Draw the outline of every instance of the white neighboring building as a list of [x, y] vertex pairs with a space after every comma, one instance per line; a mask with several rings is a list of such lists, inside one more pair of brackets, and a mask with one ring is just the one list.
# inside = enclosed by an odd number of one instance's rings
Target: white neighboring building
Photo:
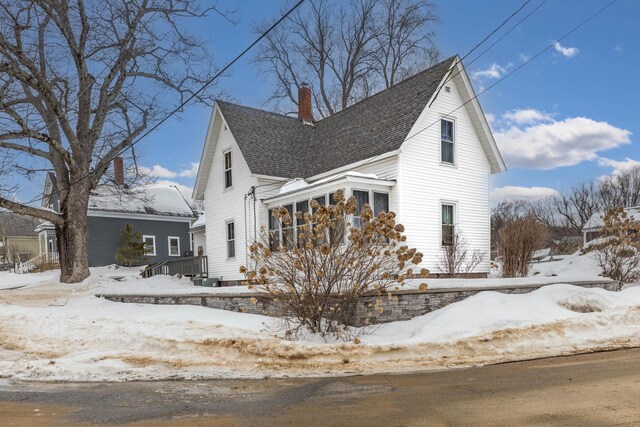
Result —
[[269, 209], [284, 206], [293, 211], [306, 211], [312, 198], [328, 203], [333, 192], [342, 189], [347, 197], [354, 195], [361, 203], [368, 202], [375, 211], [392, 209], [406, 229], [407, 244], [424, 253], [423, 266], [436, 273], [443, 245], [449, 244], [451, 233], [463, 233], [471, 248], [486, 252], [487, 256], [474, 273], [489, 273], [490, 232], [490, 176], [506, 169], [487, 122], [458, 56], [448, 59], [330, 117], [314, 122], [311, 116], [311, 93], [308, 87], [300, 87], [298, 118], [219, 101], [214, 106], [205, 142], [193, 196], [206, 202], [206, 251], [211, 275], [223, 276], [225, 284], [234, 284], [243, 279], [239, 267], [248, 264], [248, 247], [258, 234], [261, 227], [270, 225]]
[[189, 234], [191, 235], [191, 239], [192, 249], [194, 256], [204, 256], [207, 254], [206, 249], [206, 216], [203, 212], [191, 226], [189, 230]]
[[[604, 225], [604, 217], [607, 212], [601, 211], [593, 214], [585, 224], [583, 230], [583, 240], [584, 244], [600, 237], [600, 232]], [[640, 224], [640, 206], [635, 207], [629, 207], [624, 209], [630, 221]]]

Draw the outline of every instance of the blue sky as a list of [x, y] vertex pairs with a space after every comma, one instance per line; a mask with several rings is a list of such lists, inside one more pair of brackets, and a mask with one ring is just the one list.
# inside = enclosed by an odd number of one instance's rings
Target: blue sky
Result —
[[[547, 195], [584, 180], [609, 175], [640, 160], [640, 121], [638, 116], [640, 91], [637, 77], [640, 61], [640, 2], [633, 0], [618, 0], [615, 4], [565, 40], [480, 97], [481, 104], [492, 122], [492, 126], [510, 171], [493, 177], [495, 199]], [[488, 86], [557, 39], [606, 4], [610, 0], [548, 0], [538, 11], [468, 68], [477, 92]], [[139, 144], [140, 163], [156, 171], [159, 179], [166, 179], [191, 187], [195, 178], [195, 163], [199, 161], [210, 113], [207, 106], [193, 106], [179, 119], [170, 120]], [[516, 9], [523, 2], [508, 0], [466, 1], [458, 0], [436, 1], [442, 22], [437, 28], [437, 42], [445, 58], [458, 52], [462, 56]], [[280, 7], [280, 1], [245, 0], [236, 2], [238, 25], [232, 25], [216, 15], [192, 22], [193, 31], [208, 41], [218, 64], [225, 64], [254, 39], [255, 35], [251, 30], [256, 22], [271, 21]], [[258, 72], [249, 55], [232, 68], [228, 77], [220, 80], [220, 85], [236, 102], [260, 108], [271, 90], [270, 82]], [[544, 0], [532, 0], [525, 10], [504, 28], [508, 28]]]

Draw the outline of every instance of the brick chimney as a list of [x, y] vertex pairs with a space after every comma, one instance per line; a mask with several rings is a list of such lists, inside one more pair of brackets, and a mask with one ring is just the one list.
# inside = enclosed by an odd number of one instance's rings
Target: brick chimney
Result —
[[113, 159], [114, 176], [114, 180], [116, 185], [122, 187], [124, 186], [124, 176], [123, 161], [122, 157], [117, 157]]
[[301, 84], [298, 90], [298, 117], [305, 123], [311, 124], [313, 121], [311, 101], [311, 90], [307, 83], [301, 83]]

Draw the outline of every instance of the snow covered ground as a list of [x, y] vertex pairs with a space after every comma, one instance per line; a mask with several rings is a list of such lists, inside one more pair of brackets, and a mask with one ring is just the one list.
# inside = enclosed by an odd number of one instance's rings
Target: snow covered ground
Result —
[[[194, 306], [162, 306], [117, 303], [98, 298], [93, 294], [121, 289], [153, 289], [158, 292], [174, 289], [194, 289], [189, 281], [167, 277], [140, 279], [136, 269], [117, 269], [106, 267], [92, 270], [92, 276], [81, 284], [69, 286], [57, 283], [55, 272], [19, 276], [0, 272], [0, 285], [25, 286], [19, 289], [0, 290], [0, 376], [29, 380], [62, 381], [140, 380], [186, 378], [318, 376], [394, 372], [469, 366], [640, 345], [640, 286], [616, 292], [565, 285], [550, 285], [528, 294], [510, 295], [493, 292], [484, 292], [431, 313], [406, 321], [389, 323], [370, 330], [360, 338], [362, 343], [326, 343], [314, 338], [293, 342], [279, 338], [278, 321], [268, 317], [217, 310]], [[553, 274], [562, 274], [584, 261], [574, 259], [570, 267], [556, 266]]]

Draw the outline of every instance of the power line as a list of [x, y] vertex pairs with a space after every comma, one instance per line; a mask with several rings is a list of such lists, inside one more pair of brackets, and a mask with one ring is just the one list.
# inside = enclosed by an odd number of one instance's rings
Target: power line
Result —
[[[614, 4], [618, 0], [613, 0], [607, 4], [576, 26], [554, 42], [550, 44], [507, 74], [459, 106], [446, 114], [446, 115], [450, 115], [479, 97], [518, 71], [525, 66], [550, 49], [558, 42], [562, 41]], [[432, 127], [440, 122], [440, 119], [431, 123], [427, 126], [419, 130], [405, 139], [403, 143]], [[363, 163], [360, 167], [371, 163], [377, 160], [380, 155], [378, 155]]]
[[[512, 75], [550, 49], [557, 43], [565, 39], [601, 13], [615, 3], [618, 0], [613, 0], [590, 16], [554, 42], [550, 44], [507, 74], [459, 106], [446, 114], [451, 114], [468, 104]], [[437, 120], [424, 128], [407, 137], [404, 142], [405, 142], [423, 132], [432, 126], [440, 122], [440, 120]]]
[[[103, 163], [109, 163], [129, 149], [132, 148], [143, 139], [159, 127], [170, 118], [181, 110], [191, 101], [201, 93], [218, 78], [222, 75], [248, 52], [271, 32], [300, 6], [304, 3], [305, 0], [300, 0], [292, 7], [240, 53], [212, 77], [207, 81], [197, 90], [170, 112], [166, 116], [131, 143], [114, 155], [106, 162], [103, 158]], [[64, 190], [67, 190], [95, 173], [96, 169], [81, 177], [77, 180], [69, 184]], [[31, 200], [28, 204], [43, 200], [45, 196]], [[55, 193], [61, 192], [56, 189]]]
[[[527, 0], [503, 22], [465, 55], [457, 62], [461, 63], [474, 51], [500, 29], [526, 6], [531, 0]], [[543, 5], [548, 1], [544, 0], [541, 4], [528, 14], [521, 20], [493, 43], [476, 57], [468, 64], [465, 66], [463, 63], [463, 69], [470, 65], [482, 56], [500, 41], [514, 29], [528, 18]], [[440, 92], [447, 82], [451, 80], [459, 74], [459, 73], [453, 76], [448, 76], [445, 81], [437, 90], [435, 94], [432, 98], [428, 106], [430, 107], [437, 98]]]

